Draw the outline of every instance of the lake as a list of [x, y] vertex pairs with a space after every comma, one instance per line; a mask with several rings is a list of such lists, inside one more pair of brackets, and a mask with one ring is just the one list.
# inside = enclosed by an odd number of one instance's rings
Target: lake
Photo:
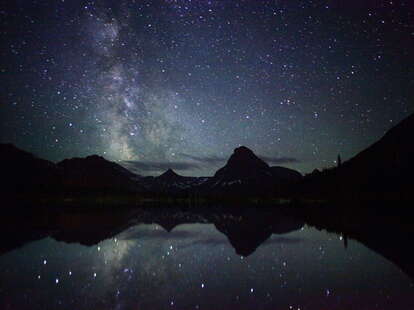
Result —
[[[27, 227], [14, 235], [9, 227], [3, 234], [6, 244], [0, 257], [0, 309], [9, 309], [293, 309], [298, 310], [315, 309], [414, 309], [414, 281], [396, 265], [356, 240], [310, 227], [302, 221], [269, 211], [262, 213], [252, 210], [242, 213], [196, 213], [184, 211], [156, 210], [135, 211], [120, 215], [96, 215], [76, 213], [54, 216], [39, 227]], [[116, 225], [109, 224], [111, 217]]]

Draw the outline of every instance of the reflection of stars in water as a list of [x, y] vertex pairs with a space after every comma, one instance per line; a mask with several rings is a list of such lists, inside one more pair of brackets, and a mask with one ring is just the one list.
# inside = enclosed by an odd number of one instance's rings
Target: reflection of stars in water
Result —
[[[114, 237], [113, 239], [102, 242], [96, 249], [98, 253], [95, 257], [96, 257], [96, 265], [103, 266], [102, 271], [102, 276], [104, 280], [108, 282], [108, 285], [111, 285], [110, 282], [114, 281], [114, 275], [117, 271], [122, 269], [124, 257], [130, 255], [130, 250], [136, 246], [136, 242], [132, 240], [120, 240]], [[94, 272], [93, 277], [96, 278], [98, 273]]]
[[[346, 251], [338, 237], [332, 235], [327, 237], [320, 232], [308, 229], [288, 234], [284, 239], [271, 237], [269, 241], [263, 244], [249, 257], [241, 257], [236, 254], [224, 235], [218, 233], [212, 225], [181, 225], [168, 232], [156, 225], [142, 225], [92, 247], [60, 243], [49, 240], [43, 256], [38, 258], [32, 271], [20, 273], [30, 275], [38, 284], [29, 289], [38, 296], [46, 285], [54, 297], [49, 299], [58, 305], [58, 301], [75, 304], [90, 308], [132, 309], [138, 308], [161, 309], [172, 307], [178, 309], [214, 308], [213, 302], [219, 302], [229, 308], [253, 308], [263, 304], [263, 309], [275, 309], [271, 305], [293, 310], [306, 309], [304, 296], [313, 296], [329, 309], [334, 309], [336, 297], [346, 296], [346, 288], [355, 281], [378, 283], [378, 287], [366, 287], [360, 295], [369, 294], [377, 297], [378, 302], [386, 302], [381, 292], [385, 286], [391, 296], [395, 296], [396, 291], [388, 287], [389, 283], [371, 280], [380, 278], [385, 273], [395, 278], [397, 293], [412, 291], [412, 286], [395, 267], [388, 269], [390, 263], [379, 257], [357, 243], [351, 241], [352, 247]], [[69, 289], [75, 301], [69, 301], [65, 294]], [[352, 279], [340, 277], [345, 273], [352, 275]], [[321, 257], [319, 248], [324, 248], [326, 253]], [[366, 267], [361, 271], [361, 263]], [[314, 274], [320, 275], [316, 280]], [[21, 268], [26, 267], [16, 263]], [[157, 297], [154, 301], [154, 291]], [[87, 299], [87, 304], [82, 304]]]

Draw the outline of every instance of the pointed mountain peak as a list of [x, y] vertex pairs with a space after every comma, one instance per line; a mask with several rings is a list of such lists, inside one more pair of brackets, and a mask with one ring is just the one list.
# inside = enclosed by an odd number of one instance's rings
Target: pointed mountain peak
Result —
[[101, 156], [94, 154], [92, 155], [90, 155], [86, 157], [86, 159], [91, 160], [97, 160], [95, 161], [100, 160], [105, 160], [105, 158]]
[[239, 166], [241, 167], [246, 165], [251, 166], [255, 166], [258, 168], [268, 168], [269, 166], [265, 162], [255, 155], [253, 151], [248, 148], [244, 146], [239, 146], [241, 147], [236, 148], [233, 153], [229, 159], [227, 163], [227, 166]]
[[242, 146], [239, 147], [235, 149], [234, 150], [234, 154], [250, 153], [253, 153], [254, 154], [252, 150], [251, 151], [248, 147]]
[[176, 173], [170, 168], [168, 170], [159, 176], [159, 178], [163, 178], [164, 179], [169, 178], [167, 179], [176, 178], [182, 177]]
[[261, 162], [267, 165], [266, 163], [256, 156], [252, 150], [244, 146], [239, 146], [241, 147], [236, 148], [233, 153], [229, 159], [228, 164], [231, 162], [238, 161], [242, 161], [244, 162], [249, 161], [258, 163]]
[[240, 178], [252, 176], [257, 174], [270, 173], [268, 164], [255, 155], [253, 151], [248, 148], [244, 146], [239, 146], [241, 147], [236, 148], [224, 167], [220, 169], [216, 172], [215, 176], [236, 178], [240, 177]]

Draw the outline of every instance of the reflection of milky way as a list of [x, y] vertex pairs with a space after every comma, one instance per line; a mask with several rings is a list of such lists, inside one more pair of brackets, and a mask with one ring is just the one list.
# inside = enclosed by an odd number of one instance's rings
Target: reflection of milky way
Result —
[[133, 241], [117, 240], [119, 239], [115, 238], [110, 241], [108, 241], [97, 247], [98, 251], [102, 253], [101, 259], [103, 259], [103, 263], [107, 266], [111, 268], [120, 268], [124, 256], [128, 255], [131, 248], [135, 246], [135, 242]]
[[353, 240], [349, 240], [348, 248], [344, 248], [343, 241], [339, 236], [325, 233], [309, 227], [280, 236], [274, 235], [247, 257], [239, 257], [225, 235], [218, 232], [212, 224], [183, 224], [168, 232], [157, 225], [141, 225], [133, 227], [111, 239], [103, 241], [92, 247], [57, 242], [49, 238], [35, 242], [0, 256], [1, 277], [0, 308], [4, 309], [4, 301], [11, 303], [9, 309], [80, 309], [122, 309], [126, 310], [141, 309], [265, 309], [306, 309], [310, 310], [331, 309], [337, 310], [348, 309], [372, 309], [371, 304], [377, 304], [380, 310], [413, 309], [413, 281], [388, 260]]

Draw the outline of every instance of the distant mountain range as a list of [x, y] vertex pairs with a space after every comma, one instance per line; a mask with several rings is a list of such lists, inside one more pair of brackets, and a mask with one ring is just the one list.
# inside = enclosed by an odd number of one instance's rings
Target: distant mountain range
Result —
[[120, 165], [96, 155], [80, 158], [66, 159], [56, 164], [39, 158], [10, 144], [0, 144], [0, 164], [3, 182], [1, 192], [18, 194], [23, 193], [64, 193], [79, 194], [98, 193], [121, 193], [174, 196], [185, 197], [191, 196], [238, 197], [242, 196], [263, 197], [317, 198], [328, 199], [342, 197], [361, 199], [410, 199], [413, 171], [414, 145], [410, 142], [414, 127], [414, 115], [413, 114], [389, 131], [383, 138], [342, 165], [303, 177], [298, 171], [282, 167], [272, 167], [255, 155], [253, 151], [244, 146], [236, 148], [225, 165], [211, 177], [188, 177], [179, 175], [170, 169], [156, 177], [143, 177], [133, 173]]
[[294, 183], [302, 179], [301, 174], [291, 169], [280, 167], [270, 167], [246, 147], [237, 147], [225, 166], [218, 170], [213, 177], [189, 177], [179, 175], [171, 169], [156, 177], [143, 177], [133, 173], [115, 162], [109, 161], [98, 155], [94, 155], [83, 158], [76, 158], [66, 159], [56, 164], [36, 157], [10, 144], [0, 144], [0, 163], [4, 168], [4, 177], [8, 180], [7, 187], [1, 189], [7, 192], [17, 193], [21, 191], [36, 192], [79, 193], [83, 194], [94, 193], [146, 193], [183, 196], [195, 194], [202, 195], [225, 194], [240, 195], [262, 194], [274, 190], [277, 185]]
[[159, 176], [155, 177], [145, 177], [140, 180], [140, 184], [148, 190], [155, 193], [175, 195], [180, 194], [184, 195], [189, 193], [193, 188], [197, 187], [207, 181], [210, 177], [193, 177], [183, 176], [179, 175], [171, 169], [169, 169]]

